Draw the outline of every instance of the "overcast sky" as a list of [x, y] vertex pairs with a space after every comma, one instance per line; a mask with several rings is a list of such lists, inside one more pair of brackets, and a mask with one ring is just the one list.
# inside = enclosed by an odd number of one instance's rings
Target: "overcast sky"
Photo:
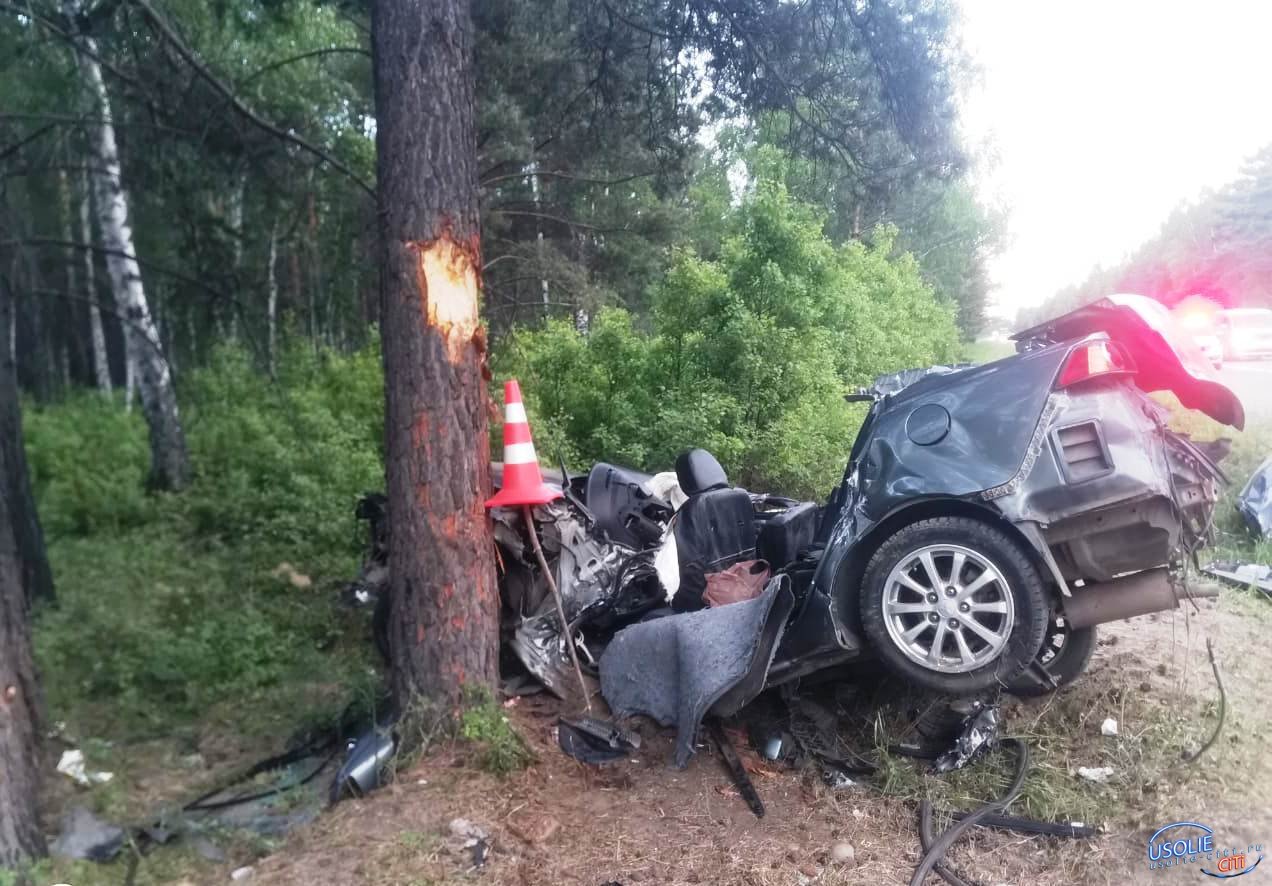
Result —
[[1235, 177], [1244, 158], [1272, 140], [1272, 50], [1272, 4], [1261, 0], [1196, 2], [1121, 0], [1070, 0], [1066, 3], [999, 0], [964, 0], [964, 39], [981, 68], [981, 79], [968, 96], [963, 125], [974, 147], [989, 141], [988, 162], [977, 176], [983, 195], [1010, 210], [1008, 246], [993, 265], [995, 313], [1013, 317], [1019, 307], [1041, 300], [1065, 285], [1081, 281], [1095, 264], [1112, 264], [1154, 234], [1174, 206]]

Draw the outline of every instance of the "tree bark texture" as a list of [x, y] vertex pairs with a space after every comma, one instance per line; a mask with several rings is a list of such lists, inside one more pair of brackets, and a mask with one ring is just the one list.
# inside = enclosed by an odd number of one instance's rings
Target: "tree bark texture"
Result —
[[[106, 260], [116, 305], [127, 328], [128, 356], [136, 372], [136, 383], [149, 433], [151, 453], [150, 487], [162, 489], [180, 489], [189, 479], [188, 457], [183, 429], [180, 422], [171, 369], [148, 305], [135, 250], [112, 120], [110, 101], [99, 63], [88, 54], [80, 54], [78, 63], [98, 110], [98, 122], [88, 124], [93, 153], [94, 196], [102, 242], [109, 251]], [[96, 47], [92, 38], [80, 37], [90, 54], [96, 55]]]
[[[88, 302], [90, 329], [91, 352], [96, 382], [99, 389], [109, 396], [112, 386], [106, 340], [98, 297], [93, 250], [83, 248], [80, 252], [83, 271], [83, 289]], [[87, 172], [82, 175], [82, 186], [79, 204], [79, 241], [85, 244], [93, 244], [92, 209], [92, 197]]]
[[[15, 350], [10, 346], [0, 351], [0, 448], [0, 496], [7, 498], [10, 533], [15, 546], [21, 584], [28, 600], [52, 601], [55, 597], [53, 577], [47, 556], [42, 527], [39, 521], [24, 449]], [[15, 309], [14, 294], [6, 279], [0, 278], [0, 327], [7, 330], [12, 327]], [[13, 341], [6, 336], [6, 344], [13, 345]]]
[[391, 597], [390, 640], [395, 701], [400, 705], [434, 705], [439, 715], [451, 715], [464, 700], [465, 686], [492, 687], [497, 676], [498, 602], [491, 531], [483, 503], [489, 491], [488, 401], [485, 335], [478, 318], [480, 258], [472, 64], [473, 30], [468, 0], [376, 0], [373, 11], [373, 33], [381, 255], [381, 317], [386, 385], [386, 468], [389, 500]]
[[[3, 465], [5, 482], [0, 491], [0, 869], [15, 868], [46, 853], [38, 813], [38, 737], [40, 725], [40, 698], [30, 643], [29, 590], [24, 583], [25, 559], [20, 550], [17, 529], [28, 522], [24, 509], [31, 507], [30, 521], [34, 521], [33, 502], [14, 495], [10, 483], [16, 463], [25, 473], [16, 382], [11, 352], [6, 351], [0, 370], [0, 461]], [[0, 280], [0, 325], [8, 325], [13, 305], [9, 291]]]

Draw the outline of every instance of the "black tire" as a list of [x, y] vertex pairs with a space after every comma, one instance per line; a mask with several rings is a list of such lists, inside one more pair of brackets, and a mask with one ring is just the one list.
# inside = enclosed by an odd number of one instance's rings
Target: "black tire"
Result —
[[1087, 668], [1097, 645], [1096, 626], [1075, 629], [1068, 627], [1062, 615], [1056, 615], [1051, 619], [1036, 660], [1059, 685], [1053, 688], [1042, 684], [1027, 671], [1008, 683], [1007, 690], [1013, 694], [1022, 697], [1039, 697], [1065, 687], [1077, 679]]
[[[859, 597], [863, 632], [887, 668], [917, 686], [952, 695], [967, 695], [1005, 685], [1022, 672], [1040, 649], [1050, 616], [1044, 584], [1032, 561], [1020, 545], [1001, 530], [985, 522], [963, 517], [942, 517], [923, 520], [904, 527], [885, 540], [874, 553], [865, 570]], [[970, 550], [994, 565], [1006, 583], [1006, 596], [1010, 597], [1012, 624], [1004, 646], [996, 657], [976, 669], [960, 672], [940, 671], [912, 660], [890, 636], [883, 609], [887, 580], [894, 567], [928, 545], [953, 544]]]

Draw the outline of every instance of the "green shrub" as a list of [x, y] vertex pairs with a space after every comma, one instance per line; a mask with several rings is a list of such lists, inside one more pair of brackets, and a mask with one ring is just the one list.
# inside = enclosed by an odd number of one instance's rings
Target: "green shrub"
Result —
[[[358, 494], [384, 486], [381, 450], [383, 395], [378, 345], [346, 356], [296, 346], [281, 355], [276, 385], [254, 368], [245, 352], [229, 346], [216, 352], [209, 366], [182, 377], [179, 395], [194, 471], [191, 487], [177, 494], [148, 495], [143, 488], [150, 453], [141, 417], [90, 393], [26, 413], [26, 441], [38, 505], [48, 536], [59, 604], [42, 612], [36, 625], [36, 649], [51, 707], [60, 717], [82, 705], [151, 731], [225, 700], [245, 700], [294, 679], [350, 682], [367, 657], [330, 655], [352, 622], [335, 607], [333, 582], [354, 575], [361, 546], [352, 511]], [[318, 581], [305, 588], [272, 573], [282, 561]], [[355, 648], [369, 647], [363, 626], [355, 620]]]
[[493, 774], [504, 776], [523, 769], [534, 761], [534, 755], [507, 718], [499, 704], [485, 688], [473, 690], [468, 699], [460, 724], [460, 733], [462, 738], [474, 744], [478, 752], [478, 766]]
[[146, 494], [144, 485], [149, 463], [149, 450], [145, 425], [138, 411], [125, 412], [118, 401], [109, 401], [96, 392], [81, 392], [60, 403], [39, 407], [24, 403], [23, 427], [29, 465], [40, 517], [46, 534], [52, 539], [64, 536], [120, 531], [145, 524], [157, 518], [159, 502]]

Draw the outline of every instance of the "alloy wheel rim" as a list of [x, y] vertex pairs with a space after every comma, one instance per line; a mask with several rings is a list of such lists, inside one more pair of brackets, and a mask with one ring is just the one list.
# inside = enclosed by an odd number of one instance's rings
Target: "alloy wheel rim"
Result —
[[896, 646], [908, 658], [927, 669], [943, 673], [966, 673], [994, 661], [1007, 646], [1014, 621], [1014, 602], [1011, 589], [1001, 570], [987, 556], [970, 548], [950, 543], [920, 547], [901, 558], [886, 578], [882, 607], [888, 634]]

